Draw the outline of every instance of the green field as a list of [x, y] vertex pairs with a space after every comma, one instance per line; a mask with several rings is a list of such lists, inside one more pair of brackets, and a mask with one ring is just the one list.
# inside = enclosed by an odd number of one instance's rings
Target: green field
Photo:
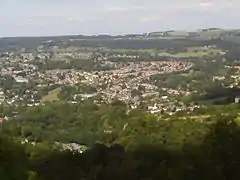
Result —
[[217, 54], [218, 53], [223, 54], [225, 53], [220, 50], [216, 49], [210, 49], [212, 50], [208, 50], [204, 52], [205, 51], [201, 51], [193, 52], [195, 51], [182, 52], [174, 54], [171, 54], [166, 52], [158, 53], [159, 56], [163, 56], [177, 58], [181, 58], [196, 57], [211, 56], [213, 56]]
[[108, 51], [116, 52], [120, 52], [122, 53], [127, 52], [131, 52], [148, 53], [152, 55], [156, 54], [159, 56], [163, 56], [175, 58], [182, 58], [195, 57], [212, 56], [213, 56], [219, 53], [220, 54], [226, 54], [220, 49], [214, 49], [210, 48], [208, 49], [204, 49], [204, 47], [190, 47], [192, 48], [188, 48], [186, 52], [181, 52], [174, 54], [167, 52], [163, 50], [147, 49], [111, 49], [111, 50], [109, 49]]
[[129, 52], [146, 52], [151, 53], [157, 51], [153, 49], [108, 49], [108, 51], [115, 52], [122, 52], [120, 53]]
[[42, 98], [42, 102], [51, 102], [59, 100], [58, 97], [59, 92], [61, 91], [61, 87], [60, 87], [58, 88], [57, 88], [49, 92], [48, 95], [43, 96]]

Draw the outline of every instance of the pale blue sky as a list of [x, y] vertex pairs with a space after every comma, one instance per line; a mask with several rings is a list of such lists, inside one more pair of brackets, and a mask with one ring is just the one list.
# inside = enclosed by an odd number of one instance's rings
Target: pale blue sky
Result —
[[52, 35], [75, 34], [114, 34], [137, 33], [174, 29], [181, 30], [192, 30], [202, 28], [214, 27], [227, 28], [240, 28], [240, 24], [239, 20], [240, 14], [240, 0], [0, 0], [1, 4], [0, 9], [0, 36], [41, 36]]

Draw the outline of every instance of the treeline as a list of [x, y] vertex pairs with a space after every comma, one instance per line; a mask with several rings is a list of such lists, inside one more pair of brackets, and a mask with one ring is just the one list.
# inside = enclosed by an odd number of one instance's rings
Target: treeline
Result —
[[[86, 180], [110, 180], [115, 179], [119, 180], [130, 179], [136, 180], [143, 179], [160, 180], [158, 179], [169, 180], [196, 179], [215, 180], [235, 180], [240, 178], [239, 171], [240, 161], [240, 157], [239, 153], [240, 149], [240, 128], [237, 122], [229, 117], [219, 117], [216, 123], [211, 124], [208, 132], [199, 144], [188, 143], [184, 143], [183, 148], [179, 149], [171, 149], [167, 148], [163, 145], [159, 145], [158, 141], [141, 142], [139, 145], [132, 149], [127, 149], [120, 145], [115, 144], [108, 146], [99, 143], [92, 145], [90, 149], [81, 154], [75, 152], [65, 151], [61, 151], [53, 147], [49, 144], [43, 143], [38, 143], [35, 145], [28, 144], [24, 146], [2, 135], [0, 139], [0, 179], [13, 180], [24, 180], [28, 179], [35, 180], [77, 180], [81, 179]], [[178, 139], [177, 135], [172, 134], [171, 139], [176, 140]], [[155, 137], [148, 137], [149, 140]]]
[[[21, 114], [0, 125], [0, 132], [7, 136], [15, 138], [26, 139], [35, 142], [42, 142], [46, 141], [51, 143], [56, 142], [71, 143], [73, 142], [84, 145], [91, 146], [97, 142], [109, 145], [115, 144], [119, 144], [128, 149], [133, 149], [139, 145], [144, 144], [152, 144], [170, 149], [182, 149], [185, 144], [200, 144], [209, 131], [210, 125], [215, 123], [217, 119], [214, 115], [221, 114], [238, 116], [239, 105], [235, 104], [234, 106], [226, 106], [222, 109], [204, 109], [204, 113], [211, 116], [203, 122], [200, 116], [194, 120], [187, 114], [172, 116], [170, 117], [166, 115], [158, 116], [152, 114], [141, 109], [128, 110], [127, 106], [122, 101], [115, 101], [110, 104], [95, 105], [91, 100], [88, 100], [73, 104], [61, 102], [50, 103], [40, 106], [27, 108], [22, 106], [18, 111], [16, 107], [7, 109], [7, 107], [1, 107], [1, 114], [7, 114], [12, 110]], [[195, 116], [194, 111], [192, 116]]]
[[[18, 50], [22, 48], [26, 48], [26, 51], [30, 52], [35, 50], [37, 46], [42, 45], [44, 46], [44, 49], [48, 49], [53, 46], [67, 47], [71, 46], [84, 47], [106, 47], [112, 49], [168, 49], [172, 48], [181, 49], [194, 46], [194, 47], [199, 46], [211, 45], [215, 45], [220, 48], [227, 48], [235, 44], [231, 41], [226, 41], [220, 38], [216, 39], [204, 40], [194, 40], [189, 38], [175, 39], [129, 39], [125, 38], [121, 39], [115, 39], [111, 37], [107, 36], [90, 37], [76, 36], [63, 36], [61, 37], [37, 37], [33, 38], [29, 37], [15, 38], [2, 38], [0, 41], [0, 52], [13, 51]], [[72, 39], [76, 39], [73, 42]]]
[[113, 69], [112, 67], [108, 66], [102, 66], [100, 63], [96, 62], [95, 62], [94, 58], [89, 58], [91, 59], [70, 59], [69, 61], [61, 60], [58, 61], [54, 60], [48, 60], [44, 62], [43, 62], [36, 60], [30, 62], [28, 63], [36, 65], [39, 69], [41, 71], [57, 69], [79, 69], [87, 71], [96, 71], [109, 70]]
[[66, 143], [73, 142], [84, 145], [91, 146], [97, 142], [110, 145], [115, 143], [120, 144], [129, 149], [131, 149], [142, 143], [149, 143], [159, 145], [163, 145], [171, 149], [181, 149], [184, 143], [200, 143], [201, 139], [203, 139], [209, 129], [208, 123], [202, 123], [198, 121], [181, 120], [176, 117], [172, 117], [171, 120], [166, 121], [165, 119], [155, 115], [153, 115], [143, 110], [139, 109], [128, 111], [128, 109], [124, 103], [120, 101], [116, 101], [110, 104], [95, 105], [92, 101], [88, 100], [76, 104], [72, 104], [60, 102], [46, 104], [41, 106], [33, 107], [22, 111], [20, 115], [4, 123], [0, 127], [0, 132], [11, 137], [28, 139], [29, 141], [40, 142], [46, 141], [51, 142], [62, 142]]
[[216, 86], [209, 89], [208, 89], [206, 94], [199, 99], [204, 100], [214, 100], [215, 98], [215, 104], [228, 104], [234, 102], [235, 98], [240, 96], [240, 89], [235, 87], [236, 88], [228, 88], [220, 86]]
[[62, 69], [77, 69], [88, 70], [92, 70], [94, 66], [93, 60], [91, 59], [73, 59], [68, 61], [62, 60], [48, 60], [44, 62], [38, 61], [40, 60], [35, 60], [28, 63], [30, 63], [36, 65], [39, 69], [40, 71], [43, 70]]
[[233, 46], [228, 49], [228, 51], [225, 56], [228, 61], [228, 64], [232, 65], [230, 64], [235, 65], [233, 64], [239, 65], [240, 55], [240, 47], [239, 45], [237, 46]]
[[118, 40], [91, 40], [93, 41], [87, 40], [83, 40], [67, 42], [70, 44], [74, 46], [87, 47], [106, 47], [112, 49], [164, 49], [177, 48], [181, 49], [194, 46], [194, 47], [199, 46], [211, 45], [215, 45], [216, 42], [224, 45], [225, 41], [218, 40], [220, 41], [213, 40], [205, 41], [200, 41], [188, 39], [175, 39], [171, 40], [163, 39], [154, 39], [148, 40], [144, 39], [134, 40], [125, 39], [122, 39]]
[[81, 96], [76, 96], [74, 95], [85, 94], [92, 94], [97, 93], [97, 89], [94, 87], [90, 85], [83, 84], [79, 84], [76, 86], [62, 86], [60, 91], [58, 95], [58, 98], [61, 100], [77, 100], [77, 99], [81, 100]]

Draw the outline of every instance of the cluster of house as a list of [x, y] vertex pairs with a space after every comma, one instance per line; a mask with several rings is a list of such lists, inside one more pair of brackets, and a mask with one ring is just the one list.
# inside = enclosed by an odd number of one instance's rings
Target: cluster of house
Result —
[[[39, 100], [35, 100], [38, 93], [41, 88], [45, 88], [55, 84], [74, 86], [78, 84], [85, 84], [89, 86], [92, 86], [98, 90], [94, 95], [90, 94], [90, 98], [98, 95], [102, 96], [101, 101], [109, 102], [114, 99], [118, 99], [126, 102], [130, 102], [134, 104], [134, 106], [138, 105], [141, 98], [159, 97], [159, 93], [158, 88], [149, 81], [150, 77], [154, 75], [189, 70], [193, 64], [189, 62], [175, 61], [130, 62], [111, 62], [105, 59], [100, 63], [105, 64], [112, 64], [117, 69], [106, 71], [96, 71], [88, 72], [80, 70], [76, 70], [72, 69], [68, 70], [61, 70], [57, 69], [41, 72], [36, 65], [35, 65], [30, 62], [39, 59], [48, 59], [52, 57], [49, 53], [41, 52], [37, 53], [18, 53], [20, 54], [9, 53], [5, 56], [2, 57], [1, 65], [7, 68], [2, 68], [0, 72], [2, 76], [9, 75], [13, 77], [17, 83], [25, 83], [33, 82], [37, 84], [33, 89], [28, 89], [20, 95], [15, 92], [12, 92], [11, 97], [5, 95], [11, 90], [4, 92], [0, 90], [0, 100], [10, 104], [28, 99], [28, 106], [39, 105]], [[70, 53], [57, 53], [56, 57], [63, 58], [67, 56], [75, 57], [82, 56], [82, 54]], [[179, 90], [174, 90], [168, 89], [168, 94], [187, 94], [190, 92], [182, 92]], [[82, 98], [89, 97], [82, 94]]]
[[[55, 142], [55, 146], [57, 146], [54, 148], [57, 148], [63, 151], [70, 151], [79, 153], [83, 153], [86, 149], [86, 147], [78, 144], [76, 143], [70, 143], [66, 144], [66, 143]], [[21, 144], [31, 144], [32, 146], [36, 146], [37, 143], [36, 142], [32, 142], [27, 139], [22, 139]]]
[[148, 106], [148, 111], [152, 113], [153, 114], [157, 114], [168, 113], [166, 114], [172, 115], [178, 112], [185, 111], [189, 112], [191, 111], [195, 111], [193, 110], [198, 109], [202, 107], [199, 105], [185, 106], [187, 105], [176, 105], [170, 104], [172, 105], [167, 106], [164, 104], [160, 104], [156, 103], [153, 105]]

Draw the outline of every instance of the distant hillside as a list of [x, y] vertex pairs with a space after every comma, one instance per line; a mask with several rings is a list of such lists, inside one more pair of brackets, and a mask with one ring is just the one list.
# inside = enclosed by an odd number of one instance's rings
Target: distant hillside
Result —
[[[179, 45], [180, 44], [184, 43], [196, 45], [204, 41], [219, 40], [236, 44], [240, 44], [240, 29], [235, 29], [231, 30], [215, 28], [210, 28], [208, 29], [202, 29], [195, 31], [177, 31], [173, 30], [167, 31], [160, 31], [138, 34], [129, 34], [112, 36], [110, 35], [94, 35], [90, 36], [80, 35], [75, 35], [40, 37], [10, 37], [0, 38], [0, 52], [13, 51], [25, 48], [30, 50], [35, 48], [39, 45], [43, 45], [47, 48], [51, 46], [60, 45], [60, 46], [67, 45], [72, 45], [88, 47], [100, 47], [105, 46], [107, 47], [118, 44], [117, 48], [125, 48], [125, 46], [132, 43], [139, 44], [139, 40], [146, 45], [142, 45], [138, 48], [143, 48], [147, 46], [150, 48], [156, 48], [156, 46], [149, 46], [145, 44], [155, 43], [156, 45], [160, 44], [159, 48], [163, 44], [169, 44], [173, 40], [177, 40]], [[119, 40], [116, 42], [114, 41]], [[148, 41], [151, 40], [151, 42]]]
[[192, 32], [184, 31], [174, 31], [174, 30], [162, 32], [154, 32], [148, 33], [148, 35], [144, 37], [150, 38], [163, 39], [172, 39], [185, 38], [195, 40], [204, 41], [202, 40], [221, 39], [227, 41], [229, 41], [240, 44], [240, 29], [235, 29], [231, 30], [216, 28], [211, 28], [207, 29], [201, 29], [197, 31]]

